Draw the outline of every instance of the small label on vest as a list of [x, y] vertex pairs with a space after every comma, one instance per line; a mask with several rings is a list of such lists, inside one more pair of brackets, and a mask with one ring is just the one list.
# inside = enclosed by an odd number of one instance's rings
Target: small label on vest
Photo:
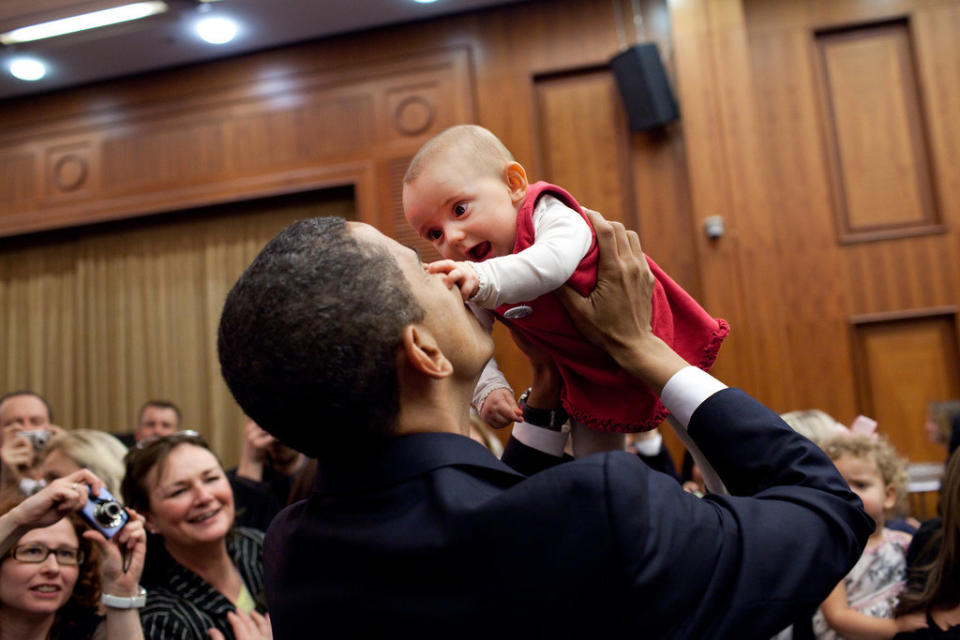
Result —
[[509, 309], [504, 312], [504, 318], [512, 320], [525, 318], [529, 316], [533, 313], [532, 307], [525, 305], [520, 305]]

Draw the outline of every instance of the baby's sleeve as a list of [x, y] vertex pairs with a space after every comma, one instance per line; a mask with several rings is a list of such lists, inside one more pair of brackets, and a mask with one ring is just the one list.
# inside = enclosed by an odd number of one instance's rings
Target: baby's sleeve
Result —
[[[485, 366], [474, 389], [471, 405], [479, 413], [487, 396], [493, 391], [499, 388], [506, 388], [514, 392], [503, 374], [499, 369], [495, 358], [491, 357]], [[492, 331], [492, 327], [494, 319], [493, 313], [468, 301], [468, 306], [488, 332]]]
[[567, 206], [553, 196], [546, 194], [537, 203], [533, 216], [535, 239], [531, 246], [516, 254], [498, 257], [479, 263], [471, 263], [479, 278], [478, 292], [469, 300], [484, 308], [493, 309], [501, 305], [532, 300], [560, 287], [572, 276], [580, 262], [588, 253], [592, 240], [592, 233], [589, 226], [580, 214]]

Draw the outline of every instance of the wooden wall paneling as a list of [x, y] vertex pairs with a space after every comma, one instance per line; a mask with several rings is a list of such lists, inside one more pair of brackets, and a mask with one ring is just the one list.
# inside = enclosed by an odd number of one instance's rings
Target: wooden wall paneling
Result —
[[726, 169], [718, 141], [719, 117], [716, 108], [717, 79], [714, 75], [712, 35], [705, 33], [706, 5], [695, 3], [675, 3], [671, 5], [677, 95], [680, 108], [689, 177], [693, 227], [699, 231], [705, 217], [716, 215], [724, 216], [727, 232], [723, 242], [703, 243], [698, 237], [696, 246], [700, 259], [704, 306], [716, 315], [724, 317], [732, 324], [732, 334], [727, 340], [714, 371], [729, 383], [753, 390], [752, 361], [748, 348], [746, 318], [742, 287], [739, 275], [738, 233], [726, 183]]
[[923, 429], [929, 402], [960, 397], [960, 347], [957, 340], [956, 307], [903, 314], [885, 314], [881, 316], [851, 318], [857, 353], [857, 374], [859, 402], [865, 413], [878, 421], [878, 431], [888, 436], [893, 445], [912, 462], [939, 462], [945, 457], [942, 447], [929, 442]]
[[844, 252], [846, 265], [845, 274], [852, 283], [851, 312], [857, 314], [884, 312], [956, 304], [960, 296], [960, 275], [955, 267], [958, 258], [955, 233], [951, 238], [940, 236], [906, 239], [895, 242], [849, 247]]
[[935, 181], [939, 188], [941, 213], [944, 222], [955, 235], [960, 227], [960, 153], [960, 127], [956, 126], [956, 114], [960, 112], [960, 60], [960, 2], [926, 4], [912, 14], [910, 23], [917, 64], [917, 74], [927, 127]]
[[666, 129], [632, 134], [630, 138], [630, 152], [637, 223], [635, 227], [640, 234], [644, 249], [673, 279], [698, 300], [703, 300], [701, 278], [695, 238], [703, 231], [693, 223], [690, 197], [690, 186], [686, 166], [682, 125], [670, 125]]
[[775, 408], [787, 404], [792, 375], [783, 332], [789, 318], [776, 303], [775, 294], [781, 284], [780, 265], [770, 257], [777, 254], [775, 223], [769, 214], [770, 194], [760, 133], [756, 126], [758, 115], [750, 66], [747, 34], [739, 1], [671, 3], [674, 31], [675, 60], [695, 223], [699, 227], [707, 216], [722, 215], [726, 222], [727, 234], [717, 242], [698, 236], [705, 307], [712, 313], [728, 318], [733, 330], [723, 349], [715, 371], [727, 381], [744, 387]]
[[583, 205], [601, 212], [606, 217], [623, 222], [630, 228], [636, 228], [625, 116], [613, 77], [609, 70], [588, 70], [584, 72], [544, 77], [535, 80], [537, 126], [541, 175], [527, 175], [531, 181], [542, 179], [559, 185], [567, 190]]
[[[774, 220], [777, 242], [769, 259], [780, 262], [783, 280], [771, 292], [757, 291], [752, 295], [771, 296], [782, 309], [786, 344], [790, 356], [784, 364], [792, 373], [785, 405], [777, 407], [780, 411], [811, 408], [821, 409], [846, 422], [856, 415], [849, 332], [845, 321], [850, 305], [849, 281], [836, 276], [843, 272], [844, 262], [836, 250], [836, 231], [830, 203], [830, 186], [823, 165], [823, 147], [820, 136], [816, 80], [811, 63], [811, 36], [805, 29], [789, 28], [750, 33], [752, 67], [758, 89], [758, 126], [762, 133], [772, 196], [769, 217]], [[811, 345], [822, 345], [821, 349], [810, 349]]]
[[942, 231], [936, 194], [929, 165], [926, 126], [914, 71], [915, 66], [907, 22], [888, 23], [819, 34], [816, 39], [819, 52], [824, 102], [823, 118], [827, 134], [835, 210], [841, 240], [846, 242]]
[[[631, 180], [633, 184], [635, 224], [650, 255], [680, 284], [697, 299], [701, 299], [702, 289], [695, 237], [702, 231], [694, 222], [690, 197], [690, 186], [684, 147], [684, 122], [680, 121], [654, 130], [624, 134], [629, 140], [628, 156], [631, 160]], [[676, 94], [676, 83], [670, 13], [666, 2], [649, 1], [640, 4], [642, 32], [639, 39], [656, 42], [672, 88]], [[621, 0], [621, 13], [624, 18], [623, 33], [627, 47], [638, 39], [630, 19], [635, 8], [635, 3]]]
[[143, 214], [317, 187], [327, 176], [351, 172], [345, 167], [414, 149], [426, 136], [473, 116], [468, 51], [460, 48], [401, 57], [369, 67], [359, 66], [331, 72], [315, 68], [291, 78], [282, 86], [274, 79], [267, 94], [260, 85], [203, 91], [185, 100], [160, 100], [135, 105], [118, 115], [113, 109], [106, 125], [97, 112], [91, 115], [67, 112], [42, 123], [0, 134], [0, 151], [35, 147], [45, 160], [44, 192], [36, 187], [32, 198], [16, 197], [20, 211], [0, 210], [0, 235]]
[[862, 23], [898, 19], [919, 10], [935, 10], [955, 4], [956, 0], [886, 0], [881, 3], [852, 0], [743, 0], [744, 11], [752, 32], [779, 31], [787, 28], [825, 29], [850, 26]]
[[0, 154], [0, 213], [4, 212], [23, 211], [30, 207], [34, 201], [42, 173], [39, 167], [38, 157], [34, 151], [28, 149], [18, 148]]

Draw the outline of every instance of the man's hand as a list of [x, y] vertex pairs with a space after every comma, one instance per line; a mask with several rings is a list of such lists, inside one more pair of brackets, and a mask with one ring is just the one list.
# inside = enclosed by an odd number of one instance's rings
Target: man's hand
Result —
[[244, 425], [244, 439], [240, 459], [237, 470], [237, 475], [259, 482], [263, 480], [263, 469], [267, 448], [277, 440], [270, 434], [261, 428], [252, 420], [248, 418]]
[[485, 399], [481, 408], [480, 417], [491, 426], [498, 429], [505, 427], [509, 424], [523, 419], [522, 413], [510, 389], [501, 387], [490, 392]]
[[599, 248], [598, 283], [588, 298], [584, 298], [568, 287], [562, 287], [557, 292], [580, 332], [589, 340], [605, 350], [627, 371], [659, 393], [672, 375], [688, 364], [651, 331], [652, 298], [655, 280], [644, 257], [637, 234], [627, 230], [619, 222], [608, 222], [599, 214], [588, 209], [587, 213], [596, 232]]
[[15, 485], [34, 464], [36, 453], [30, 440], [18, 433], [24, 429], [18, 425], [12, 425], [4, 428], [3, 439], [3, 444], [0, 448], [0, 460], [4, 468], [4, 480]]
[[460, 289], [463, 300], [470, 300], [476, 293], [479, 287], [479, 279], [477, 273], [469, 262], [446, 260], [431, 262], [427, 267], [428, 272], [433, 274], [438, 273], [444, 273], [444, 284], [449, 287], [455, 285]]

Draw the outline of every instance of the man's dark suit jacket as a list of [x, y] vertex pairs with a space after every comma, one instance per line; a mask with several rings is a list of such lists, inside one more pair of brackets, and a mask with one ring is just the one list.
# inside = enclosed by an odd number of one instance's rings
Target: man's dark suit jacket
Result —
[[[455, 434], [420, 434], [393, 438], [350, 463], [327, 468], [317, 479], [313, 496], [282, 511], [270, 526], [265, 547], [265, 570], [274, 637], [280, 640], [311, 637], [402, 638], [767, 638], [822, 600], [857, 560], [873, 525], [824, 453], [780, 421], [776, 415], [740, 391], [731, 388], [713, 395], [695, 411], [688, 429], [733, 495], [699, 499], [682, 491], [674, 479], [652, 471], [635, 456], [621, 452], [601, 454], [551, 467], [528, 477], [503, 464], [477, 443]], [[509, 447], [521, 467], [530, 468], [521, 444]]]

